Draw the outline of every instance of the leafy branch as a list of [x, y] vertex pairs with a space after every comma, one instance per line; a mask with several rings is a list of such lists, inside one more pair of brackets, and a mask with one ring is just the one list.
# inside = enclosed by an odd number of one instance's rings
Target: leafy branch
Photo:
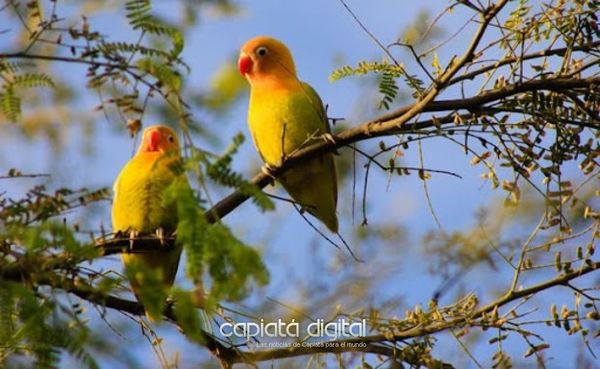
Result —
[[[405, 123], [422, 113], [466, 110], [471, 112], [462, 118], [487, 115], [484, 105], [522, 93], [542, 90], [557, 91], [569, 91], [579, 88], [590, 89], [600, 85], [600, 76], [586, 79], [574, 79], [560, 78], [541, 80], [534, 80], [518, 84], [510, 84], [501, 89], [489, 91], [470, 98], [433, 101], [424, 105], [416, 103], [412, 104], [340, 132], [333, 136], [333, 142], [323, 140], [310, 145], [287, 157], [285, 162], [279, 167], [274, 169], [273, 174], [277, 177], [297, 164], [326, 152], [331, 152], [357, 142], [377, 137], [416, 132], [422, 132], [430, 128], [436, 128], [441, 124], [455, 124], [455, 117], [451, 115], [441, 118], [419, 120], [409, 123]], [[208, 218], [212, 220], [214, 214], [219, 218], [223, 217], [247, 200], [248, 196], [239, 191], [235, 191], [207, 211]], [[252, 178], [249, 182], [259, 187], [263, 188], [270, 183], [271, 178], [262, 172]], [[416, 105], [422, 105], [419, 111], [415, 111]]]
[[[114, 309], [128, 315], [141, 316], [145, 310], [141, 304], [118, 297], [123, 280], [84, 266], [84, 262], [115, 254], [168, 250], [176, 242], [183, 242], [187, 249], [187, 275], [195, 286], [194, 292], [174, 290], [175, 304], [166, 304], [163, 315], [193, 341], [209, 349], [225, 369], [233, 365], [324, 353], [339, 354], [349, 352], [380, 355], [393, 364], [450, 368], [450, 364], [431, 357], [432, 335], [449, 330], [466, 351], [459, 337], [470, 329], [498, 330], [494, 342], [499, 348], [493, 359], [495, 367], [512, 365], [501, 345], [510, 332], [522, 337], [528, 348], [525, 356], [537, 355], [549, 345], [533, 341], [541, 337], [528, 330], [522, 318], [531, 313], [520, 308], [538, 293], [562, 286], [574, 292], [577, 308], [550, 309], [552, 318], [537, 321], [562, 328], [569, 334], [579, 333], [587, 345], [587, 331], [580, 322], [599, 318], [595, 289], [576, 286], [571, 283], [598, 270], [600, 263], [593, 259], [600, 215], [589, 199], [595, 195], [579, 191], [599, 175], [598, 117], [600, 77], [594, 67], [598, 65], [597, 2], [540, 4], [541, 12], [531, 15], [532, 7], [522, 0], [506, 18], [500, 15], [508, 1], [476, 6], [467, 1], [457, 1], [475, 12], [471, 24], [476, 29], [463, 54], [452, 57], [443, 69], [436, 55], [433, 76], [429, 75], [416, 51], [408, 46], [431, 82], [427, 85], [396, 62], [360, 62], [356, 68], [345, 66], [332, 74], [333, 79], [374, 72], [380, 79], [381, 107], [391, 109], [402, 86], [396, 79], [404, 77], [415, 98], [415, 102], [334, 134], [331, 140], [317, 140], [292, 154], [272, 173], [275, 177], [311, 158], [349, 146], [367, 159], [363, 203], [365, 203], [370, 164], [390, 174], [408, 174], [395, 165], [395, 155], [424, 139], [439, 138], [460, 147], [465, 154], [472, 155], [471, 164], [483, 166], [483, 178], [506, 193], [508, 208], [519, 204], [527, 188], [543, 198], [536, 206], [542, 212], [539, 223], [526, 241], [512, 244], [518, 258], [516, 263], [504, 245], [491, 245], [514, 274], [506, 293], [480, 308], [477, 296], [469, 294], [450, 306], [439, 306], [436, 297], [425, 310], [417, 306], [403, 319], [381, 318], [376, 308], [367, 316], [372, 330], [367, 337], [336, 340], [331, 345], [254, 350], [201, 330], [197, 308], [210, 309], [215, 319], [232, 319], [220, 310], [219, 300], [243, 298], [249, 279], [260, 286], [268, 282], [268, 273], [257, 250], [241, 243], [220, 220], [252, 197], [263, 211], [273, 206], [262, 190], [273, 179], [262, 172], [248, 181], [231, 168], [243, 139], [239, 135], [222, 155], [211, 156], [193, 146], [191, 113], [184, 100], [182, 70], [189, 68], [180, 57], [184, 38], [177, 28], [154, 16], [149, 0], [128, 0], [125, 11], [131, 27], [139, 33], [137, 43], [110, 41], [83, 22], [82, 27], [58, 28], [59, 19], [44, 19], [36, 29], [23, 22], [32, 41], [20, 51], [0, 54], [0, 73], [5, 92], [2, 103], [6, 115], [17, 120], [21, 101], [16, 87], [61, 86], [46, 73], [28, 73], [27, 61], [80, 64], [87, 67], [88, 87], [97, 90], [103, 105], [114, 104], [121, 113], [138, 117], [135, 133], [154, 93], [175, 112], [184, 134], [187, 169], [196, 175], [201, 188], [205, 178], [235, 191], [208, 210], [200, 207], [198, 197], [190, 191], [178, 201], [178, 216], [183, 225], [175, 235], [161, 240], [146, 234], [134, 240], [120, 236], [81, 243], [78, 233], [89, 234], [58, 220], [74, 209], [108, 198], [107, 191], [74, 191], [62, 189], [50, 194], [41, 185], [17, 200], [0, 195], [0, 322], [10, 333], [0, 333], [0, 340], [8, 352], [21, 352], [20, 341], [11, 339], [21, 327], [42, 326], [43, 330], [25, 329], [26, 349], [31, 349], [40, 364], [51, 363], [57, 349], [65, 347], [63, 339], [49, 345], [43, 334], [53, 329], [42, 324], [58, 309], [74, 321], [76, 332], [88, 333], [79, 317], [80, 309], [50, 295], [54, 292], [72, 294], [95, 305]], [[425, 242], [455, 249], [491, 241], [485, 230], [468, 235], [443, 233]], [[588, 247], [568, 245], [556, 253], [554, 263], [537, 256], [556, 246], [592, 234]], [[519, 290], [529, 272], [556, 268], [556, 275]], [[487, 253], [460, 259], [460, 249], [452, 264], [462, 272], [480, 260], [492, 260]], [[202, 275], [210, 274], [217, 301], [203, 300]], [[382, 140], [375, 154], [355, 143], [387, 136], [392, 143]], [[165, 37], [171, 47], [165, 49], [153, 47], [144, 42], [146, 35]], [[93, 368], [80, 344], [66, 349]], [[540, 245], [532, 244], [540, 231], [557, 232]], [[395, 56], [352, 14], [392, 61]], [[571, 183], [568, 162], [578, 167], [579, 184]], [[33, 49], [40, 41], [53, 46], [52, 52], [42, 53]], [[535, 39], [543, 40], [546, 50], [530, 52]], [[30, 18], [42, 18], [36, 4], [30, 2]], [[427, 181], [431, 173], [422, 165], [418, 170], [421, 181]], [[442, 93], [459, 91], [461, 98], [440, 99]], [[390, 166], [377, 162], [376, 156], [390, 154]], [[532, 61], [532, 75], [525, 73], [524, 61]], [[492, 30], [500, 36], [483, 46]], [[28, 175], [12, 172], [1, 179]], [[504, 243], [499, 229], [493, 237]], [[506, 51], [499, 60], [494, 50]], [[362, 313], [342, 315], [356, 319]], [[444, 257], [455, 257], [450, 250]]]
[[[388, 343], [400, 342], [465, 326], [478, 326], [503, 327], [507, 320], [498, 318], [496, 311], [511, 303], [559, 286], [571, 288], [569, 282], [600, 269], [600, 262], [587, 262], [580, 267], [529, 287], [511, 291], [462, 317], [441, 317], [426, 324], [408, 324], [412, 326], [391, 332], [361, 337], [330, 341], [328, 345], [303, 346], [259, 351], [243, 351], [223, 344], [213, 336], [204, 333], [203, 343], [220, 361], [223, 368], [229, 368], [236, 363], [249, 363], [323, 353], [359, 352], [379, 354], [403, 361], [411, 362], [410, 357], [403, 355], [402, 351], [387, 346]], [[45, 285], [64, 290], [92, 303], [134, 315], [144, 315], [144, 306], [138, 303], [109, 295], [81, 281], [77, 283], [55, 277], [45, 277], [36, 276], [36, 282], [40, 285]], [[31, 271], [14, 268], [0, 270], [0, 278], [17, 282], [29, 277]], [[178, 325], [178, 319], [172, 305], [168, 305], [164, 311], [164, 317]], [[434, 306], [433, 312], [442, 310]], [[421, 312], [426, 315], [432, 312]]]

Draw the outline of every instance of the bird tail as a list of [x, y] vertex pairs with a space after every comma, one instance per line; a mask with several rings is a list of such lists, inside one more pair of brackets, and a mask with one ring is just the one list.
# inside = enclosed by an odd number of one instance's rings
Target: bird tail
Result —
[[318, 219], [333, 233], [338, 233], [339, 227], [338, 219], [335, 211], [330, 211], [330, 209], [323, 209], [321, 206], [316, 208], [307, 208], [307, 212], [312, 215]]
[[285, 173], [278, 179], [289, 194], [300, 207], [324, 223], [330, 231], [337, 234], [339, 227], [336, 211], [337, 195], [337, 187], [335, 169], [332, 155], [328, 154], [308, 161]]

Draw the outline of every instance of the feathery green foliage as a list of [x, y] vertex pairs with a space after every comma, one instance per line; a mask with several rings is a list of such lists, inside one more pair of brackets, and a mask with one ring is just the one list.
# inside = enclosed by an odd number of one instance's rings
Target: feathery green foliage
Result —
[[151, 0], [131, 0], [126, 2], [125, 6], [126, 12], [126, 16], [134, 29], [139, 29], [148, 33], [160, 36], [167, 36], [171, 39], [173, 46], [170, 55], [173, 58], [178, 57], [184, 46], [184, 38], [180, 31], [174, 27], [166, 24], [151, 14], [152, 9]]
[[381, 95], [383, 95], [378, 107], [379, 109], [383, 108], [389, 110], [391, 104], [396, 97], [399, 88], [392, 74], [385, 72], [381, 74], [379, 85], [379, 91]]
[[417, 78], [407, 76], [402, 66], [391, 64], [386, 61], [382, 62], [374, 62], [360, 61], [355, 68], [348, 65], [343, 66], [333, 71], [329, 77], [330, 81], [334, 81], [353, 76], [359, 76], [373, 73], [379, 76], [378, 89], [382, 97], [377, 108], [389, 110], [391, 104], [397, 96], [399, 88], [397, 84], [396, 79], [402, 76], [413, 79]]
[[396, 78], [404, 74], [403, 67], [388, 63], [387, 61], [379, 62], [372, 62], [362, 61], [358, 63], [356, 68], [349, 65], [342, 66], [331, 73], [329, 77], [330, 81], [334, 81], [353, 76], [359, 76], [369, 74], [369, 73], [382, 74], [386, 73]]
[[[163, 288], [154, 272], [146, 273], [143, 307], [154, 315], [167, 313], [201, 353], [208, 346], [214, 359], [251, 365], [307, 353], [309, 365], [452, 368], [453, 357], [446, 355], [446, 335], [457, 341], [461, 356], [477, 361], [471, 366], [503, 368], [526, 366], [532, 362], [544, 367], [548, 357], [558, 357], [544, 325], [577, 339], [593, 353], [600, 315], [594, 277], [600, 267], [597, 250], [600, 215], [596, 182], [599, 174], [598, 112], [600, 105], [598, 59], [600, 54], [599, 1], [492, 1], [484, 7], [477, 1], [449, 1], [433, 21], [422, 12], [403, 37], [378, 41], [389, 61], [363, 62], [335, 70], [329, 78], [368, 77], [376, 83], [381, 97], [378, 108], [394, 110], [338, 133], [355, 154], [341, 146], [336, 161], [353, 169], [352, 197], [363, 189], [363, 225], [349, 244], [365, 252], [365, 263], [349, 263], [329, 252], [306, 250], [314, 264], [288, 271], [289, 248], [273, 254], [266, 244], [264, 255], [283, 255], [272, 260], [286, 289], [273, 282], [268, 291], [275, 299], [264, 302], [251, 288], [270, 283], [262, 249], [248, 245], [225, 223], [210, 224], [205, 216], [213, 187], [233, 189], [252, 197], [262, 211], [273, 208], [270, 198], [236, 171], [243, 135], [236, 135], [225, 152], [216, 156], [194, 145], [198, 135], [221, 144], [222, 119], [247, 87], [231, 60], [215, 73], [208, 87], [185, 84], [189, 67], [183, 58], [184, 36], [207, 4], [226, 10], [233, 6], [226, 0], [186, 1], [171, 8], [187, 14], [161, 17], [149, 0], [131, 0], [117, 8], [132, 32], [117, 35], [89, 14], [69, 16], [80, 8], [65, 10], [61, 1], [8, 1], [0, 9], [10, 24], [0, 30], [1, 36], [10, 38], [0, 60], [0, 103], [3, 119], [18, 122], [9, 129], [37, 139], [41, 131], [50, 138], [68, 136], [63, 122], [81, 123], [88, 136], [107, 121], [124, 130], [124, 121], [132, 132], [156, 118], [184, 132], [185, 169], [194, 189], [175, 183], [166, 200], [177, 203], [178, 227], [175, 241], [186, 250], [186, 278], [195, 285], [193, 291]], [[143, 308], [133, 300], [113, 258], [102, 258], [91, 237], [106, 235], [97, 209], [107, 210], [109, 192], [23, 186], [0, 192], [0, 367], [59, 367], [66, 356], [91, 369], [107, 357], [126, 366], [131, 345], [121, 345], [90, 319], [105, 319], [117, 332], [134, 326], [133, 319], [119, 320], [121, 313], [136, 317]], [[407, 254], [397, 250], [419, 237], [392, 211], [367, 228], [371, 195], [395, 211], [394, 191], [377, 191], [369, 181], [379, 168], [391, 187], [398, 174], [405, 185], [414, 171], [424, 183], [424, 202], [439, 227], [425, 234], [419, 247], [441, 288], [425, 286], [434, 298], [425, 306], [406, 306], [402, 288], [394, 288]], [[369, 341], [365, 347], [309, 347], [308, 341], [289, 340], [301, 350], [259, 347], [250, 340], [230, 341], [207, 329], [220, 322], [259, 321], [284, 315], [307, 322], [333, 312], [333, 316], [367, 321]], [[436, 197], [430, 198], [427, 185], [444, 185], [440, 174], [461, 175], [468, 181], [467, 158], [502, 199], [479, 209], [473, 226], [444, 230], [445, 215], [438, 218]], [[148, 335], [163, 367], [178, 365], [162, 355], [161, 340], [151, 325], [140, 323], [135, 336]], [[457, 156], [440, 161], [449, 168], [428, 169], [430, 147], [458, 147]], [[462, 291], [472, 289], [470, 272], [495, 275], [476, 296]], [[0, 181], [45, 181], [11, 169]], [[449, 17], [451, 27], [465, 22], [433, 45], [431, 34], [444, 28]], [[339, 212], [347, 212], [351, 201], [348, 186], [340, 189]], [[90, 95], [97, 95], [100, 113], [81, 108]], [[259, 239], [266, 243], [283, 234], [275, 225]], [[550, 306], [536, 295], [547, 290], [557, 291]], [[103, 252], [117, 253], [130, 246], [128, 239]], [[64, 178], [53, 175], [49, 183], [55, 185], [80, 173], [69, 173]], [[173, 309], [163, 310], [168, 293], [174, 297]], [[65, 65], [82, 74], [65, 79]], [[201, 319], [199, 308], [206, 308], [212, 319]], [[368, 141], [372, 133], [382, 141], [371, 145]], [[415, 101], [405, 101], [404, 90], [410, 91]], [[498, 14], [486, 17], [497, 6], [503, 7]], [[244, 221], [251, 228], [257, 220]]]
[[14, 86], [4, 86], [2, 95], [0, 93], [0, 103], [2, 107], [2, 111], [4, 114], [10, 121], [15, 122], [18, 120], [21, 114], [21, 99], [17, 96], [13, 87]]
[[210, 292], [207, 297], [208, 304], [214, 304], [224, 299], [229, 300], [238, 300], [244, 297], [248, 290], [250, 281], [254, 280], [259, 286], [268, 283], [268, 273], [257, 250], [243, 243], [236, 238], [227, 227], [220, 223], [208, 224], [204, 216], [204, 210], [200, 207], [193, 193], [185, 183], [175, 182], [167, 191], [167, 201], [174, 201], [177, 206], [178, 223], [177, 232], [177, 243], [183, 246], [187, 254], [186, 275], [196, 284], [203, 288], [203, 277], [206, 273], [210, 278]]
[[0, 95], [0, 102], [3, 114], [12, 122], [17, 122], [21, 115], [21, 99], [17, 94], [17, 88], [21, 87], [26, 88], [49, 87], [54, 87], [54, 82], [48, 75], [41, 73], [28, 73], [16, 74], [15, 71], [19, 70], [18, 65], [11, 65], [7, 63], [0, 63], [0, 75], [4, 81], [2, 88], [2, 92]]
[[243, 178], [241, 174], [232, 170], [231, 167], [234, 157], [246, 137], [240, 133], [233, 137], [232, 142], [225, 152], [213, 162], [207, 163], [206, 173], [211, 179], [218, 183], [231, 188], [237, 188], [244, 194], [252, 197], [253, 202], [263, 211], [274, 210], [274, 204], [263, 191]]
[[[41, 288], [39, 284], [49, 280], [61, 280], [65, 274], [76, 275], [87, 280], [86, 274], [77, 267], [80, 262], [97, 257], [99, 251], [82, 243], [75, 234], [75, 230], [56, 218], [84, 204], [100, 201], [106, 198], [106, 190], [95, 191], [59, 189], [49, 194], [43, 186], [35, 186], [19, 199], [0, 196], [0, 303], [0, 323], [2, 327], [0, 335], [0, 365], [4, 366], [10, 358], [31, 356], [36, 367], [53, 368], [57, 367], [62, 354], [67, 352], [87, 368], [98, 368], [96, 361], [85, 347], [89, 328], [77, 317], [82, 311], [74, 306], [64, 305], [60, 296], [50, 290]], [[18, 179], [21, 174], [12, 172], [9, 177]]]

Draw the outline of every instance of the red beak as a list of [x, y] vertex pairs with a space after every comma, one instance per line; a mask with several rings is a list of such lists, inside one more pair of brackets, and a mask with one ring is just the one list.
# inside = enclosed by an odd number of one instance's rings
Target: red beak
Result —
[[160, 150], [158, 148], [161, 136], [159, 132], [160, 131], [154, 130], [150, 132], [149, 131], [147, 150], [150, 151], [156, 151]]
[[243, 55], [239, 57], [238, 65], [240, 73], [244, 76], [250, 72], [252, 68], [253, 64], [251, 57], [247, 55]]

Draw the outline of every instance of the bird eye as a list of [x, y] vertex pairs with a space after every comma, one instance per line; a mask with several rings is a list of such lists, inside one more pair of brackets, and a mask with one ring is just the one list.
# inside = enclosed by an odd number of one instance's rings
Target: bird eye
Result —
[[259, 47], [256, 51], [257, 55], [261, 56], [265, 56], [268, 52], [268, 49], [265, 47]]
[[168, 138], [168, 140], [172, 143], [174, 143], [175, 139], [174, 140], [174, 136], [170, 135]]

